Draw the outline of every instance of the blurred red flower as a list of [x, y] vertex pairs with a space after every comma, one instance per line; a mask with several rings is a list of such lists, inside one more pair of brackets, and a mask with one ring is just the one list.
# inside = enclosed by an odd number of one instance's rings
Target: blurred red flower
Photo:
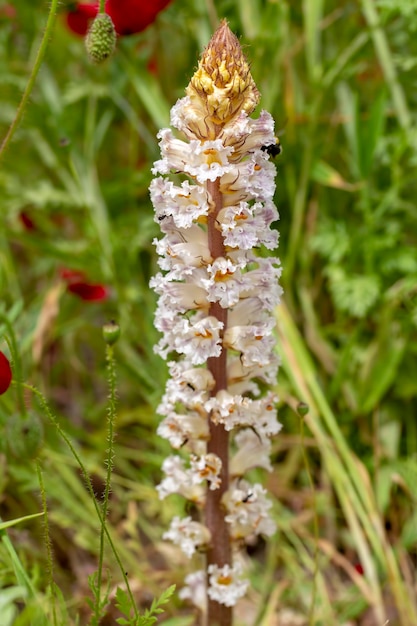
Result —
[[[168, 5], [171, 0], [107, 0], [105, 6], [105, 12], [111, 17], [118, 35], [123, 36], [141, 32], [154, 22], [158, 14]], [[85, 3], [78, 3], [75, 8], [67, 13], [66, 18], [68, 27], [75, 33], [84, 36], [87, 32], [92, 19], [97, 15], [99, 3], [97, 0], [95, 2]]]
[[67, 291], [86, 301], [100, 301], [106, 299], [109, 294], [109, 289], [101, 284], [95, 284], [88, 282], [85, 273], [81, 271], [64, 268], [60, 272], [61, 277], [67, 284]]
[[19, 214], [19, 219], [25, 230], [30, 231], [37, 230], [36, 226], [33, 220], [30, 216], [26, 211], [21, 211]]
[[100, 284], [92, 284], [85, 282], [75, 282], [68, 285], [67, 290], [77, 296], [86, 301], [99, 301], [108, 298], [108, 291], [106, 287]]
[[17, 13], [15, 8], [11, 3], [7, 3], [4, 5], [0, 6], [0, 19], [5, 19], [12, 20], [16, 17]]
[[11, 367], [9, 361], [2, 351], [0, 351], [0, 395], [4, 394], [8, 389], [11, 383], [12, 379], [12, 372]]
[[60, 277], [66, 282], [70, 284], [71, 283], [78, 282], [84, 280], [86, 276], [84, 272], [79, 270], [75, 270], [67, 268], [62, 268], [59, 272]]

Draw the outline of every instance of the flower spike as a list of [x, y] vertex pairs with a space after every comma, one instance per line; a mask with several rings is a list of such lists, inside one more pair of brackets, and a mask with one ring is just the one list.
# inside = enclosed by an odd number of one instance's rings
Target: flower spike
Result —
[[278, 368], [273, 331], [273, 311], [282, 294], [278, 282], [281, 271], [279, 260], [264, 253], [277, 247], [279, 233], [270, 227], [279, 217], [273, 201], [276, 170], [266, 146], [275, 145], [274, 123], [269, 113], [262, 111], [258, 119], [249, 118], [260, 98], [238, 41], [224, 20], [207, 46], [183, 97], [171, 109], [171, 123], [183, 137], [166, 128], [159, 132], [161, 159], [154, 163], [150, 193], [162, 238], [155, 242], [161, 271], [150, 282], [159, 297], [154, 326], [163, 334], [155, 350], [168, 361], [170, 376], [158, 412], [163, 418], [157, 433], [168, 440], [176, 453], [163, 462], [164, 477], [157, 489], [161, 500], [176, 492], [192, 502], [200, 512], [200, 520], [175, 518], [164, 537], [174, 542], [188, 557], [203, 550], [206, 556], [206, 576], [196, 573], [185, 580], [189, 585], [182, 594], [208, 613], [205, 623], [232, 626], [232, 606], [244, 595], [249, 583], [241, 578], [240, 548], [260, 535], [271, 536], [276, 528], [270, 514], [271, 504], [262, 485], [249, 483], [243, 476], [255, 467], [270, 471], [270, 439], [281, 430], [276, 415], [276, 396], [266, 388], [275, 382]]

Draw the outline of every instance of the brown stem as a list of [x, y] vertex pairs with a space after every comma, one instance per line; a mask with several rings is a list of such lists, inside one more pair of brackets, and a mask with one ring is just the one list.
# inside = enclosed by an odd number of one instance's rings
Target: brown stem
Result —
[[[216, 454], [220, 458], [222, 463], [220, 488], [215, 490], [208, 489], [205, 508], [205, 523], [211, 533], [212, 541], [207, 553], [207, 569], [210, 564], [215, 564], [221, 567], [227, 564], [232, 565], [232, 560], [228, 525], [225, 521], [221, 499], [224, 493], [228, 489], [229, 477], [228, 465], [229, 461], [228, 447], [229, 443], [228, 433], [222, 424], [217, 425], [210, 421], [210, 439], [207, 446], [207, 452]], [[211, 196], [214, 205], [208, 217], [208, 237], [210, 253], [213, 259], [224, 256], [225, 252], [222, 235], [216, 227], [218, 213], [222, 207], [223, 200], [219, 187], [219, 180], [207, 183], [207, 189]], [[215, 386], [211, 395], [216, 395], [218, 391], [227, 388], [227, 352], [223, 349], [219, 357], [208, 358], [208, 367], [215, 380]], [[207, 626], [232, 626], [232, 609], [209, 599], [208, 600]], [[224, 323], [223, 333], [227, 325], [227, 310], [222, 308], [218, 303], [213, 303], [208, 312]]]

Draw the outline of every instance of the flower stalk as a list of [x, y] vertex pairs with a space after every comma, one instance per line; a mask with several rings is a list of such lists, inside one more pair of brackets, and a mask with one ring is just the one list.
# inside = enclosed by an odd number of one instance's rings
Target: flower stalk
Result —
[[276, 528], [269, 514], [270, 504], [260, 483], [251, 485], [243, 476], [255, 466], [271, 470], [269, 458], [270, 438], [280, 430], [275, 407], [277, 397], [266, 389], [276, 381], [278, 363], [274, 348], [272, 311], [281, 298], [278, 280], [281, 270], [278, 260], [263, 253], [277, 246], [278, 234], [270, 225], [279, 218], [273, 201], [275, 169], [267, 146], [276, 146], [272, 116], [263, 110], [257, 120], [249, 117], [259, 101], [259, 94], [237, 39], [224, 21], [210, 40], [185, 94], [171, 110], [171, 123], [181, 135], [181, 139], [169, 129], [159, 131], [162, 158], [154, 164], [150, 194], [163, 237], [156, 242], [161, 271], [150, 281], [159, 298], [154, 324], [163, 335], [155, 350], [168, 361], [170, 376], [158, 413], [164, 417], [157, 430], [179, 454], [168, 457], [162, 467], [165, 477], [157, 488], [161, 498], [177, 492], [193, 503], [200, 512], [199, 520], [175, 518], [164, 537], [179, 545], [200, 569], [186, 578], [187, 587], [180, 593], [202, 609], [205, 623], [211, 626], [231, 626], [232, 608], [245, 593], [249, 582], [243, 579], [242, 547], [258, 535], [271, 535]]
[[[217, 455], [221, 462], [220, 481], [219, 489], [207, 492], [204, 514], [205, 524], [209, 531], [211, 538], [215, 536], [217, 540], [209, 544], [207, 550], [207, 571], [210, 566], [225, 566], [232, 562], [231, 548], [228, 525], [225, 519], [222, 503], [222, 497], [227, 492], [229, 485], [229, 434], [223, 425], [209, 420], [209, 439], [207, 443], [207, 452]], [[224, 258], [226, 253], [222, 235], [216, 227], [218, 215], [223, 206], [223, 198], [220, 189], [220, 178], [213, 181], [207, 181], [207, 191], [212, 199], [213, 205], [207, 220], [207, 232], [210, 255], [213, 259]], [[215, 384], [210, 395], [215, 396], [219, 391], [227, 389], [227, 352], [224, 349], [218, 357], [209, 357], [207, 361], [207, 369], [212, 374]], [[208, 598], [208, 615], [213, 623], [223, 626], [229, 626], [232, 622], [232, 608]], [[227, 309], [220, 306], [219, 302], [212, 302], [208, 312], [223, 324], [222, 338], [227, 327]]]

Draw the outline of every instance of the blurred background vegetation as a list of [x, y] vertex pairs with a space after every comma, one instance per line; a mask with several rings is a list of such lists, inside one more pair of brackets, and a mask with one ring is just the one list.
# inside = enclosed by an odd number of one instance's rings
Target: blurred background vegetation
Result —
[[[106, 548], [104, 578], [109, 583], [109, 602], [98, 617], [91, 617], [89, 578], [97, 568], [100, 525], [80, 467], [54, 424], [52, 414], [83, 461], [99, 498], [105, 488], [108, 390], [102, 324], [113, 318], [121, 324], [121, 337], [115, 348], [118, 383], [117, 433], [108, 520], [109, 532], [141, 612], [171, 583], [181, 587], [188, 565], [178, 551], [160, 540], [172, 517], [184, 509], [179, 498], [159, 502], [154, 488], [169, 447], [156, 436], [156, 409], [167, 376], [163, 361], [152, 352], [158, 336], [153, 326], [155, 299], [147, 284], [157, 267], [152, 240], [159, 235], [148, 196], [152, 162], [158, 158], [157, 130], [169, 124], [169, 109], [182, 94], [219, 19], [225, 17], [242, 42], [262, 97], [261, 106], [273, 114], [284, 152], [279, 156], [276, 201], [281, 214], [279, 255], [283, 266], [284, 303], [277, 312], [279, 350], [283, 363], [277, 384], [283, 430], [274, 443], [274, 472], [264, 478], [273, 496], [278, 532], [271, 542], [252, 546], [252, 590], [236, 611], [236, 626], [415, 626], [417, 622], [416, 570], [417, 554], [417, 189], [416, 76], [417, 54], [417, 1], [410, 0], [174, 0], [145, 32], [119, 39], [116, 55], [103, 66], [93, 66], [87, 59], [82, 39], [67, 29], [62, 2], [48, 49], [23, 119], [0, 164], [0, 347], [9, 357], [10, 326], [19, 349], [18, 378], [40, 390], [49, 404], [26, 387], [23, 401], [32, 417], [23, 422], [16, 385], [0, 398], [0, 512], [3, 523], [40, 512], [47, 501], [49, 537], [54, 558], [52, 576], [44, 523], [37, 517], [0, 530], [0, 625], [113, 624], [120, 614], [115, 607], [114, 590], [124, 580], [113, 553]], [[0, 2], [0, 138], [5, 136], [31, 72], [49, 11], [42, 0]], [[195, 625], [195, 613], [173, 596], [161, 621], [168, 626]], [[308, 404], [308, 413], [297, 408], [300, 402]]]

